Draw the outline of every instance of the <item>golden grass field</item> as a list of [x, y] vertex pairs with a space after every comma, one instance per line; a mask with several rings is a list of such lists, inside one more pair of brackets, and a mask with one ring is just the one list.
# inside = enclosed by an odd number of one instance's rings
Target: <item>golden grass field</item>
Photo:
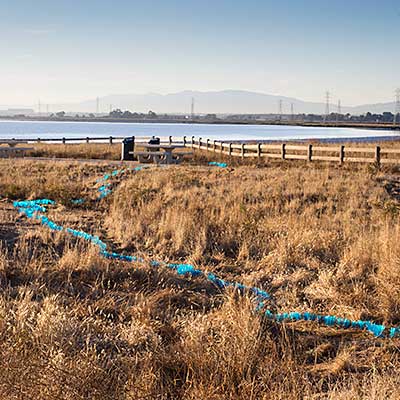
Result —
[[[261, 287], [272, 294], [271, 309], [279, 311], [311, 311], [354, 319], [368, 319], [389, 325], [400, 325], [400, 170], [396, 167], [379, 170], [371, 165], [344, 165], [295, 162], [235, 165], [225, 169], [187, 164], [128, 173], [116, 179], [114, 192], [103, 201], [74, 206], [68, 200], [79, 197], [94, 197], [95, 180], [116, 167], [92, 163], [18, 160], [0, 160], [0, 397], [6, 399], [357, 399], [400, 399], [400, 339], [377, 339], [367, 332], [331, 328], [309, 322], [279, 324], [265, 319], [255, 311], [251, 294], [242, 296], [232, 289], [223, 293], [203, 278], [184, 278], [167, 269], [151, 267], [148, 262], [135, 264], [101, 258], [96, 247], [61, 233], [54, 233], [18, 214], [11, 201], [46, 197], [58, 201], [58, 206], [49, 208], [49, 217], [58, 223], [99, 235], [113, 250], [150, 259], [190, 263], [223, 278]], [[206, 157], [197, 155], [194, 163], [199, 164]]]

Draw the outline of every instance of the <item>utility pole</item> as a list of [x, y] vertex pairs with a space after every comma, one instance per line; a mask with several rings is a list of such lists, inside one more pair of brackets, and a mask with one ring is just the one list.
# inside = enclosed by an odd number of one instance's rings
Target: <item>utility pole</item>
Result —
[[341, 101], [339, 98], [337, 108], [336, 120], [336, 124], [338, 124], [339, 116], [340, 115], [342, 114], [341, 109]]
[[281, 123], [282, 119], [282, 115], [283, 105], [283, 101], [281, 100], [279, 100], [279, 120]]
[[194, 111], [195, 104], [195, 100], [192, 96], [191, 103], [191, 118], [192, 122], [194, 119], [194, 115], [195, 109]]
[[326, 103], [325, 108], [325, 115], [324, 122], [326, 123], [328, 119], [330, 112], [330, 92], [328, 91], [326, 91], [325, 96]]
[[294, 103], [291, 103], [291, 121], [294, 121]]
[[395, 109], [393, 123], [395, 127], [399, 121], [400, 117], [400, 88], [397, 88], [395, 92]]

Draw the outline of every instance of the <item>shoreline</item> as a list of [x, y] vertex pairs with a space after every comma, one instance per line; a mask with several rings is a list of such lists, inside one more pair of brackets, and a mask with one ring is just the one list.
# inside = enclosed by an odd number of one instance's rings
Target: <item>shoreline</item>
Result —
[[37, 117], [24, 117], [0, 116], [0, 121], [5, 122], [62, 122], [113, 123], [136, 124], [146, 123], [151, 124], [186, 124], [209, 125], [235, 125], [278, 126], [287, 126], [331, 128], [352, 128], [377, 130], [400, 131], [400, 125], [396, 126], [390, 123], [367, 123], [335, 122], [321, 123], [317, 122], [285, 121], [251, 121], [221, 120], [203, 120], [163, 119], [137, 119], [137, 120], [121, 118], [104, 118], [100, 117], [92, 118], [82, 118], [70, 117], [59, 118]]

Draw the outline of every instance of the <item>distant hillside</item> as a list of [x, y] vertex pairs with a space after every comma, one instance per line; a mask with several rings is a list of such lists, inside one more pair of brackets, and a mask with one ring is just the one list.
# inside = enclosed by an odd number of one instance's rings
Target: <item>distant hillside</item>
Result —
[[[127, 109], [142, 112], [146, 112], [152, 110], [158, 113], [172, 113], [189, 114], [191, 109], [191, 101], [194, 97], [196, 113], [216, 113], [221, 114], [244, 113], [278, 113], [279, 109], [279, 101], [282, 100], [284, 113], [290, 113], [290, 104], [293, 103], [295, 112], [301, 113], [322, 112], [325, 108], [324, 104], [307, 102], [294, 98], [266, 94], [254, 92], [230, 90], [210, 92], [186, 91], [164, 95], [153, 93], [143, 94], [111, 95], [100, 98], [100, 110], [104, 112], [109, 110], [110, 104], [115, 108]], [[89, 111], [94, 112], [96, 109], [96, 100], [92, 99], [81, 103], [64, 105], [64, 109], [68, 111]]]
[[367, 104], [365, 105], [350, 107], [348, 112], [349, 112], [355, 115], [364, 114], [367, 112], [376, 113], [390, 112], [394, 113], [395, 111], [395, 103], [393, 102], [389, 102], [387, 103]]
[[[160, 113], [190, 114], [192, 97], [195, 102], [195, 113], [203, 114], [207, 113], [226, 114], [232, 114], [249, 113], [256, 114], [279, 113], [279, 101], [282, 100], [282, 111], [288, 115], [291, 111], [291, 104], [293, 103], [295, 113], [310, 113], [321, 114], [325, 113], [325, 103], [309, 102], [296, 98], [239, 90], [225, 90], [204, 92], [196, 91], [185, 91], [163, 95], [155, 93], [139, 94], [109, 95], [99, 99], [99, 111], [108, 113], [111, 105], [113, 109], [120, 108], [120, 109], [146, 113], [150, 110]], [[369, 104], [352, 107], [342, 106], [342, 112], [356, 115], [368, 112], [379, 113], [386, 111], [394, 112], [394, 103], [381, 103], [379, 104]], [[75, 103], [51, 105], [51, 112], [63, 110], [67, 112], [96, 112], [96, 98], [82, 102]], [[331, 104], [331, 112], [337, 112], [337, 105]]]

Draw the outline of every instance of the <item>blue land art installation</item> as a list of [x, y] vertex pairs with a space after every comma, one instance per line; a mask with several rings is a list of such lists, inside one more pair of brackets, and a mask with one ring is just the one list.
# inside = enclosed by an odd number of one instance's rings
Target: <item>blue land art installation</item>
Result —
[[[247, 286], [237, 282], [232, 282], [219, 278], [212, 273], [202, 271], [189, 264], [169, 263], [153, 260], [149, 264], [154, 267], [165, 267], [175, 271], [178, 275], [186, 277], [203, 277], [222, 290], [230, 287], [238, 290], [242, 293], [250, 293], [255, 296], [256, 306], [256, 311], [268, 319], [278, 322], [312, 321], [330, 327], [338, 327], [348, 329], [366, 330], [379, 338], [392, 338], [400, 336], [400, 327], [390, 327], [370, 321], [360, 320], [352, 320], [331, 315], [322, 315], [309, 312], [293, 312], [277, 313], [270, 310], [265, 310], [267, 301], [271, 300], [270, 295], [263, 289]], [[100, 255], [106, 258], [133, 263], [133, 262], [144, 263], [144, 258], [108, 251], [107, 246], [99, 237], [86, 232], [65, 227], [52, 221], [45, 215], [47, 206], [56, 206], [55, 201], [48, 199], [39, 199], [37, 200], [16, 201], [12, 204], [19, 212], [28, 218], [36, 221], [53, 231], [64, 232], [91, 243], [99, 248]], [[97, 190], [98, 194], [95, 200], [99, 201], [112, 194], [112, 184], [108, 181], [121, 174], [130, 171], [140, 171], [147, 166], [137, 166], [139, 167], [115, 170], [95, 181], [102, 184]], [[71, 204], [83, 204], [86, 199], [72, 199]], [[211, 162], [208, 164], [224, 168], [228, 165], [224, 163]]]

